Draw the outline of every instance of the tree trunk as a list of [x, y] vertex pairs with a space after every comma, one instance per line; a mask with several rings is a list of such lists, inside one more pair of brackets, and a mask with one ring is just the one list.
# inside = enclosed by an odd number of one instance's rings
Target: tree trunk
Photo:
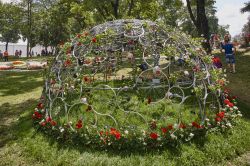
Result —
[[5, 50], [8, 51], [8, 47], [9, 41], [7, 41], [5, 46]]
[[116, 18], [117, 20], [118, 16], [119, 2], [119, 1], [120, 0], [115, 0], [115, 2], [111, 2], [112, 7], [113, 7], [115, 19]]
[[134, 5], [134, 0], [131, 0], [129, 5], [128, 16], [131, 16], [131, 12]]
[[211, 53], [211, 48], [209, 42], [209, 28], [208, 21], [206, 16], [205, 7], [205, 0], [196, 0], [196, 10], [197, 16], [196, 20], [195, 18], [192, 11], [191, 6], [190, 0], [186, 0], [187, 4], [187, 6], [190, 17], [194, 24], [196, 28], [199, 35], [204, 37], [205, 39], [205, 40], [202, 44], [203, 48], [205, 49], [207, 53]]

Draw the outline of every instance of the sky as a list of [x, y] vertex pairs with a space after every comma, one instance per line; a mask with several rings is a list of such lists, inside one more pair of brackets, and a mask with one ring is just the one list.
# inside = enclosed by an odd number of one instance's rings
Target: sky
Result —
[[[216, 4], [215, 5], [217, 9], [217, 14], [216, 14], [219, 19], [219, 24], [222, 25], [230, 25], [229, 31], [232, 36], [234, 36], [240, 33], [243, 26], [247, 21], [248, 16], [250, 16], [250, 13], [246, 13], [244, 14], [240, 13], [240, 9], [245, 5], [243, 4], [247, 2], [250, 0], [216, 0]], [[3, 2], [20, 1], [18, 0], [0, 0]], [[181, 0], [185, 2], [187, 0]]]

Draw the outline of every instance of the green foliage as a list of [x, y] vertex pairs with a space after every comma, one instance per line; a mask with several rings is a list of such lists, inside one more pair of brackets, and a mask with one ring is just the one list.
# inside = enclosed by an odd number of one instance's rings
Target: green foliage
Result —
[[22, 14], [21, 9], [17, 6], [18, 5], [5, 3], [6, 4], [0, 4], [1, 17], [0, 20], [1, 27], [0, 28], [0, 41], [8, 43], [11, 42], [16, 43], [20, 38], [20, 27], [22, 23]]

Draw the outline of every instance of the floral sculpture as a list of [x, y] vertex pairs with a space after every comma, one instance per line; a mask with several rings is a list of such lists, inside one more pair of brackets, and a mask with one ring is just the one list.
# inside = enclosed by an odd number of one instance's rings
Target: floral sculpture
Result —
[[68, 42], [61, 44], [61, 50], [47, 73], [43, 95], [33, 115], [34, 122], [38, 128], [53, 135], [58, 139], [64, 140], [80, 144], [106, 148], [113, 147], [122, 149], [127, 148], [159, 148], [165, 145], [189, 141], [196, 135], [200, 135], [215, 129], [225, 130], [232, 127], [235, 118], [241, 115], [237, 107], [235, 98], [232, 98], [224, 88], [227, 82], [224, 77], [223, 72], [212, 65], [212, 59], [200, 46], [200, 39], [194, 40], [180, 31], [149, 21], [144, 21], [136, 20], [118, 20], [105, 23], [97, 26], [88, 31], [78, 34]]

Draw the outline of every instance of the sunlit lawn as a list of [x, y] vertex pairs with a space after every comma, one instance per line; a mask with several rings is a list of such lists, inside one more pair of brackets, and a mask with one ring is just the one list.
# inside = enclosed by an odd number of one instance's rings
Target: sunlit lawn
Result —
[[236, 165], [243, 165], [247, 162], [244, 160], [233, 160], [238, 156], [250, 150], [250, 103], [250, 94], [250, 76], [249, 72], [250, 52], [244, 54], [240, 54], [236, 57], [237, 63], [237, 74], [227, 74], [230, 81], [229, 87], [233, 94], [239, 96], [240, 102], [240, 108], [244, 115], [243, 119], [239, 121], [237, 126], [227, 134], [222, 134], [214, 133], [208, 135], [206, 140], [196, 140], [191, 143], [180, 146], [175, 149], [169, 148], [161, 152], [153, 151], [141, 153], [130, 153], [129, 151], [116, 153], [94, 150], [87, 148], [64, 145], [63, 142], [59, 144], [56, 140], [46, 136], [41, 133], [35, 131], [32, 125], [31, 117], [33, 110], [37, 103], [42, 91], [43, 86], [42, 71], [16, 72], [0, 72], [0, 165], [165, 165], [226, 165], [230, 162]]

